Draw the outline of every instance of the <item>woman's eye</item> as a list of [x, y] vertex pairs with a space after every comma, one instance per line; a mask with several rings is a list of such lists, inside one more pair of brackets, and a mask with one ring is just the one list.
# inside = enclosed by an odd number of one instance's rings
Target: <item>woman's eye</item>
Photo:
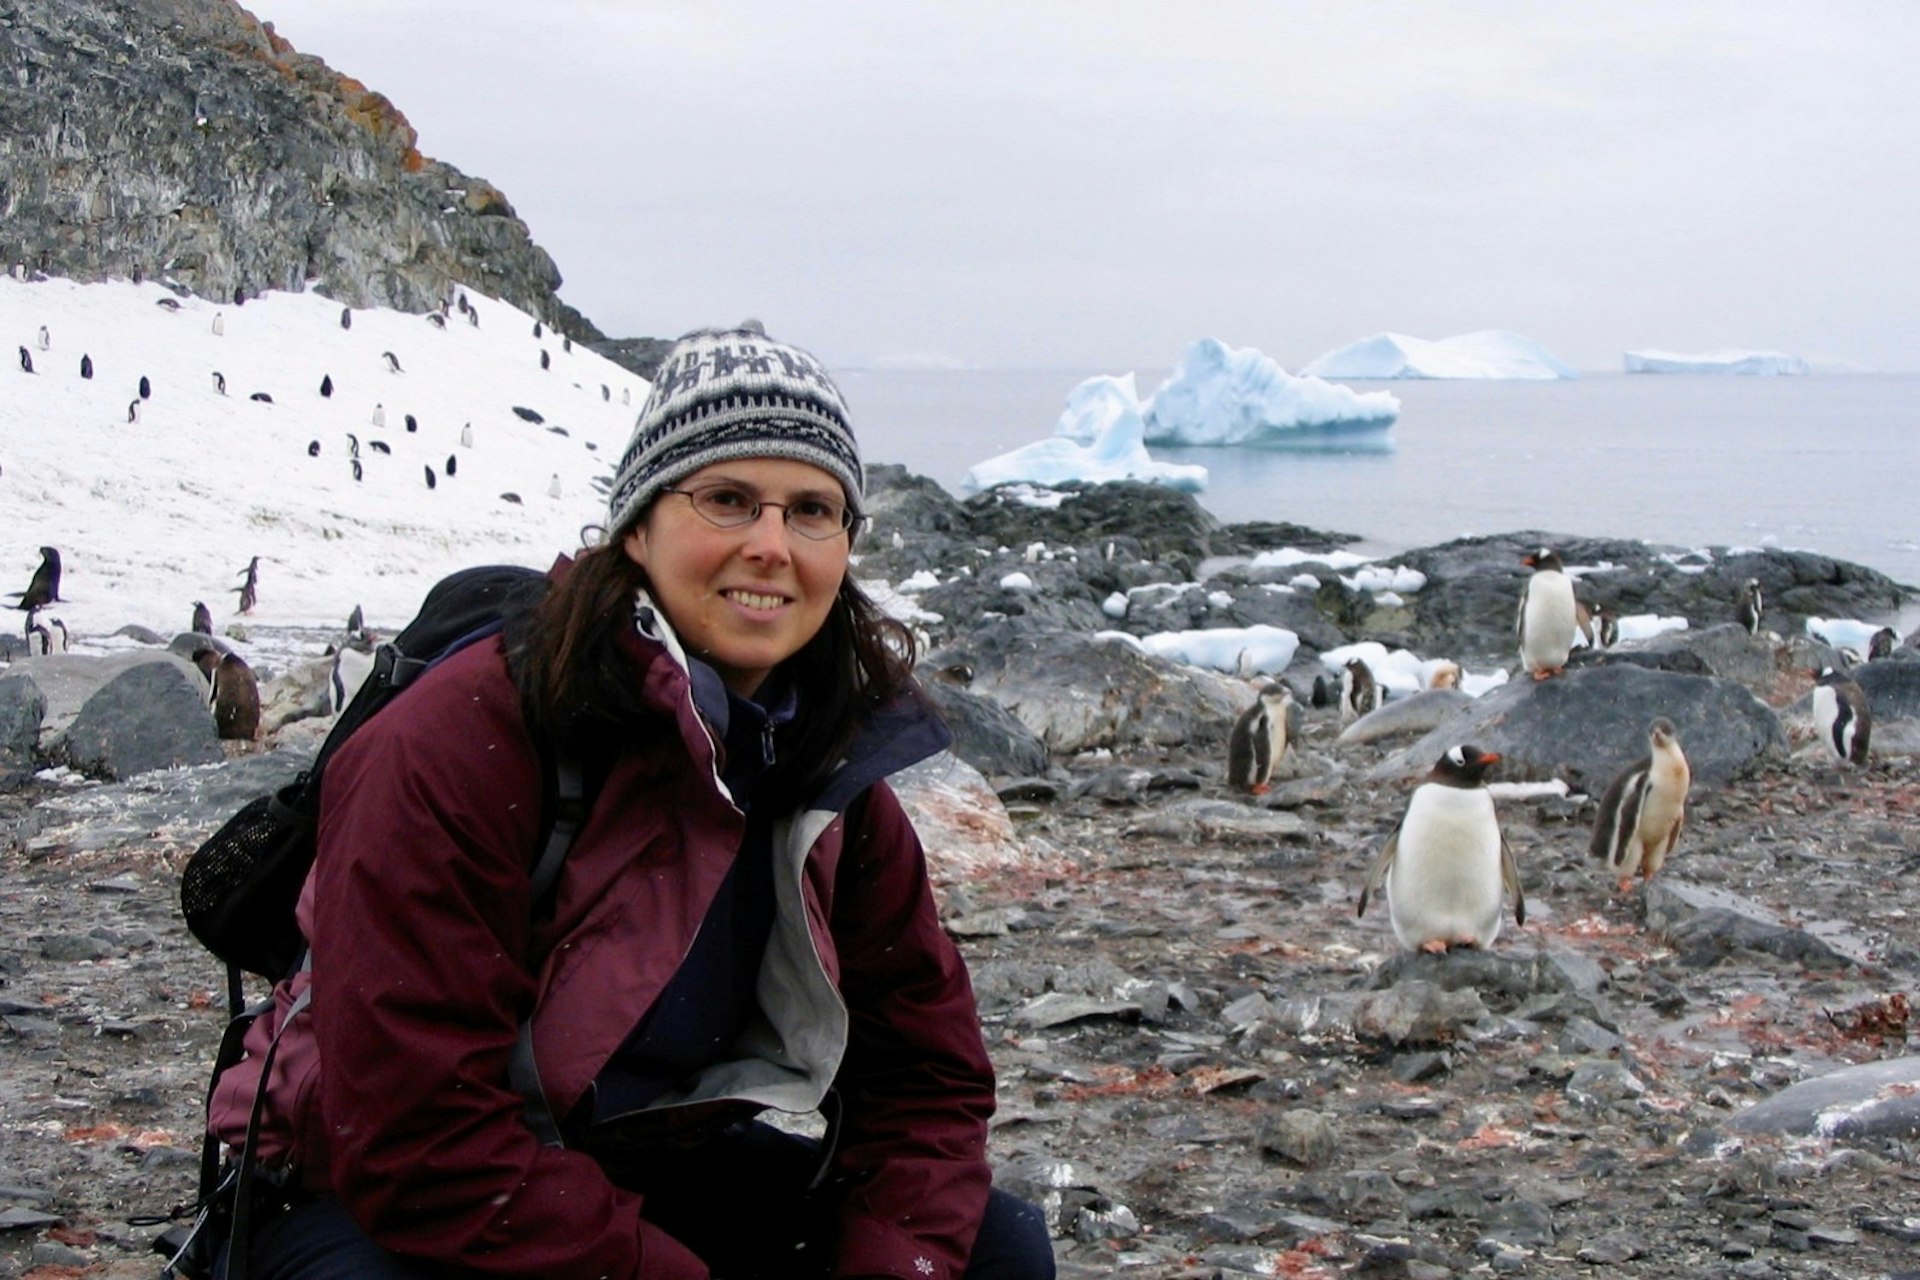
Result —
[[790, 509], [796, 517], [810, 520], [823, 519], [831, 519], [834, 515], [834, 510], [828, 503], [813, 499], [805, 499], [795, 502]]
[[724, 488], [707, 491], [707, 504], [717, 509], [731, 511], [750, 507], [753, 503], [752, 499], [742, 491]]

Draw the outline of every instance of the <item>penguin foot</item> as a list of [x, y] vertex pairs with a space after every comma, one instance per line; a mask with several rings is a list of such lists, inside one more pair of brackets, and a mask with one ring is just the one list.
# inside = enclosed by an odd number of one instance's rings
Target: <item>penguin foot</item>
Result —
[[1622, 879], [1618, 882], [1617, 889], [1622, 896], [1628, 895], [1632, 892], [1634, 885], [1634, 881], [1632, 877], [1627, 877]]
[[1262, 795], [1267, 794], [1270, 790], [1269, 784], [1263, 783], [1255, 783], [1248, 787], [1249, 793], [1253, 795]]
[[1445, 953], [1449, 950], [1450, 944], [1448, 940], [1435, 938], [1421, 944], [1420, 950], [1428, 954], [1440, 955]]

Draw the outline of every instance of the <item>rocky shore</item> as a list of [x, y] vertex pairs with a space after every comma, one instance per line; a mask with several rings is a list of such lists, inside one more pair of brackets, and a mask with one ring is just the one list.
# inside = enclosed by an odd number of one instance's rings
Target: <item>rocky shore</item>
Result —
[[[1904, 1055], [1920, 952], [1908, 885], [1920, 862], [1908, 727], [1920, 713], [1911, 644], [1869, 666], [1882, 752], [1866, 769], [1840, 771], [1810, 743], [1802, 705], [1812, 666], [1837, 656], [1805, 631], [1807, 617], [1894, 622], [1913, 593], [1867, 569], [1800, 552], [1689, 552], [1528, 531], [1419, 550], [1392, 562], [1422, 575], [1418, 590], [1378, 591], [1325, 562], [1261, 567], [1252, 556], [1290, 546], [1330, 556], [1348, 537], [1279, 525], [1220, 526], [1180, 495], [1111, 485], [1031, 506], [1002, 491], [959, 504], [928, 482], [883, 468], [858, 572], [903, 594], [929, 649], [922, 670], [961, 735], [961, 752], [902, 786], [933, 854], [949, 929], [966, 950], [1002, 1090], [992, 1146], [999, 1181], [1047, 1206], [1064, 1276], [1222, 1276], [1884, 1276], [1920, 1268], [1920, 1063]], [[185, 854], [240, 802], [294, 771], [317, 740], [312, 669], [280, 671], [270, 740], [191, 768], [142, 770], [112, 781], [71, 742], [89, 696], [70, 684], [27, 711], [28, 661], [0, 671], [0, 980], [0, 1277], [151, 1276], [149, 1217], [191, 1198], [202, 1092], [220, 1025], [220, 972], [179, 925], [175, 893]], [[1284, 676], [1307, 702], [1322, 652], [1369, 639], [1482, 671], [1513, 665], [1509, 635], [1525, 550], [1548, 543], [1582, 567], [1582, 592], [1615, 613], [1686, 617], [1689, 628], [1591, 655], [1554, 682], [1510, 682], [1439, 722], [1360, 740], [1315, 708], [1269, 795], [1249, 798], [1224, 785], [1224, 737], [1252, 679], [1176, 664], [1108, 634], [1280, 626], [1300, 638]], [[1470, 732], [1515, 764], [1499, 810], [1526, 884], [1528, 918], [1485, 953], [1402, 956], [1381, 913], [1354, 916], [1360, 879], [1439, 742]], [[1661, 877], [1624, 895], [1585, 851], [1598, 789], [1641, 743], [1650, 713], [1672, 717], [1696, 766], [1686, 834]], [[1727, 630], [1740, 583], [1762, 580], [1770, 635]]]

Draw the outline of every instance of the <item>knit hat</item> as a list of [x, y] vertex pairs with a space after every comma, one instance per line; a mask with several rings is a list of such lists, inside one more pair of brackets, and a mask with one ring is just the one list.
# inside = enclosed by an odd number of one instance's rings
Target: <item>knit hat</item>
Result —
[[607, 531], [617, 534], [665, 489], [710, 464], [733, 459], [782, 458], [813, 464], [838, 479], [856, 513], [864, 492], [864, 474], [844, 400], [819, 360], [801, 349], [769, 339], [754, 320], [730, 330], [699, 330], [680, 339], [663, 359], [615, 475], [608, 508]]

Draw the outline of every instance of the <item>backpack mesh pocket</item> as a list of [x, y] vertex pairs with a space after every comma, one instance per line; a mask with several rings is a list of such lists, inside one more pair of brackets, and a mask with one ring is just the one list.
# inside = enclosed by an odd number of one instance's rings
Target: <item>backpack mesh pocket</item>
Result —
[[258, 797], [238, 811], [192, 854], [183, 870], [181, 886], [182, 909], [190, 930], [214, 955], [247, 971], [274, 979], [285, 976], [299, 960], [304, 944], [297, 931], [287, 927], [313, 858], [315, 819], [297, 805], [307, 783], [304, 775], [276, 792]]

